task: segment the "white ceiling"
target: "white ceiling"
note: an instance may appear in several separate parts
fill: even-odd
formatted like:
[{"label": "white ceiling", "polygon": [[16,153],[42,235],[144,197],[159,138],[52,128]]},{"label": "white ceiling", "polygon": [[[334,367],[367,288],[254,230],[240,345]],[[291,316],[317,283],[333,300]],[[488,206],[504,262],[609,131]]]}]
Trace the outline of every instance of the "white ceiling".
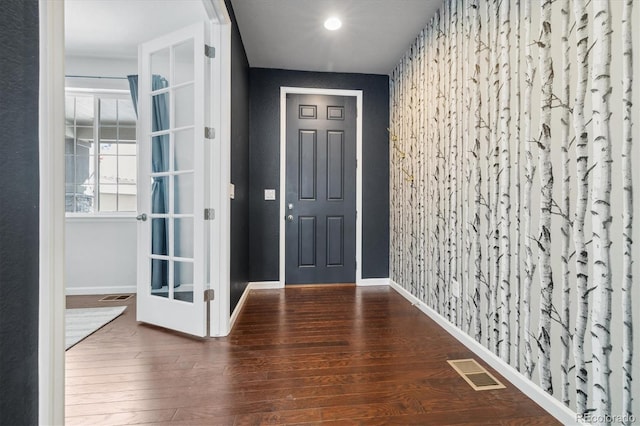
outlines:
[{"label": "white ceiling", "polygon": [[[232,0],[233,5],[250,65],[254,67],[277,68],[297,70],[388,74],[440,5],[443,0]],[[66,54],[72,56],[112,58],[136,58],[138,44],[203,19],[205,15],[202,0],[65,0],[65,30]],[[343,23],[342,29],[332,32],[324,29],[322,22],[331,15],[339,16]]]},{"label": "white ceiling", "polygon": [[137,48],[139,44],[167,33],[187,26],[196,22],[205,20],[206,14],[201,0],[65,0],[65,47],[67,55],[76,56],[116,58],[137,58]]},{"label": "white ceiling", "polygon": [[[231,0],[251,67],[278,68],[297,70],[389,74],[441,4],[443,0]],[[343,22],[342,28],[332,32],[322,26],[327,17],[337,15]]]}]

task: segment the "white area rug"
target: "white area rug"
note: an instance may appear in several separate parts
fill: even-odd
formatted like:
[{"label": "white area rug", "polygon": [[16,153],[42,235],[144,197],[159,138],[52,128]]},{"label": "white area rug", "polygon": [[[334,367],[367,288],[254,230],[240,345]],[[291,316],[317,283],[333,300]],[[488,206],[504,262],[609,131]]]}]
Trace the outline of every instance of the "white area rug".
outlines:
[{"label": "white area rug", "polygon": [[67,350],[120,315],[125,311],[126,306],[119,306],[117,307],[83,308],[75,309],[66,309],[65,316],[65,321],[66,325],[65,330],[65,342]]}]

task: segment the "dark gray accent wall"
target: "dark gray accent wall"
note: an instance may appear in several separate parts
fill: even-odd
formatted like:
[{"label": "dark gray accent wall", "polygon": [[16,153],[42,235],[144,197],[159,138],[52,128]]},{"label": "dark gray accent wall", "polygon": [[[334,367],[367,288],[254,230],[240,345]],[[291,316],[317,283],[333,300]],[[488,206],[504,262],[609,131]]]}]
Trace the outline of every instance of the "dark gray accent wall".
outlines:
[{"label": "dark gray accent wall", "polygon": [[0,425],[36,425],[38,421],[38,323],[39,289],[39,165],[38,135],[39,57],[38,0],[3,0],[0,15],[0,145],[0,263]]},{"label": "dark gray accent wall", "polygon": [[[363,209],[362,215],[363,233],[362,278],[388,278],[389,260],[389,149],[388,145],[389,109],[389,81],[386,75],[311,72],[253,68],[250,71],[250,234],[251,238],[250,251],[250,281],[277,281],[279,277],[279,227],[281,218],[279,213],[280,157],[280,90],[281,86],[359,90],[363,91]],[[264,201],[265,188],[277,189],[277,201]]]},{"label": "dark gray accent wall", "polygon": [[249,278],[249,66],[246,54],[230,0],[224,0],[232,21],[231,46],[231,181],[235,186],[235,199],[231,200],[230,284],[230,313],[234,309],[248,284]]}]

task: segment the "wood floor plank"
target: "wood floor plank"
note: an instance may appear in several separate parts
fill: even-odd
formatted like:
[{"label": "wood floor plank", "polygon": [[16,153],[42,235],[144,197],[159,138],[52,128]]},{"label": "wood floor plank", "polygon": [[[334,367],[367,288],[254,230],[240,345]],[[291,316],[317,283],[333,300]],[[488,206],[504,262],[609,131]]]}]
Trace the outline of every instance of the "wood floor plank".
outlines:
[{"label": "wood floor plank", "polygon": [[[328,286],[292,288],[251,292],[231,334],[227,338],[197,339],[135,321],[135,298],[125,302],[128,308],[123,315],[67,351],[66,390],[67,424],[245,425],[254,424],[422,424],[514,424],[550,425],[559,423],[507,382],[505,390],[476,392],[446,363],[447,359],[475,357],[472,353],[393,290],[383,287]],[[114,306],[123,304],[98,302],[96,296],[70,296],[67,302],[69,307]]]},{"label": "wood floor plank", "polygon": [[75,417],[66,417],[65,426],[84,426],[91,425],[95,426],[106,425],[112,426],[119,425],[129,425],[151,423],[155,424],[172,420],[177,409],[134,411],[123,413],[117,413],[97,415],[90,415]]}]

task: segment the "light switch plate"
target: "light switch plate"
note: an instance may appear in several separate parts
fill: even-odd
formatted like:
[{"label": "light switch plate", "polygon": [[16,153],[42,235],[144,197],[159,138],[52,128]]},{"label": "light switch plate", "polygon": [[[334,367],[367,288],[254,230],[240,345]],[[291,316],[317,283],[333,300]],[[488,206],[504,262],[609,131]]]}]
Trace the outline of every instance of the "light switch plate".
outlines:
[{"label": "light switch plate", "polygon": [[274,189],[265,189],[264,192],[264,200],[276,200],[276,190]]},{"label": "light switch plate", "polygon": [[229,187],[229,191],[230,197],[231,199],[235,199],[235,185],[231,183]]}]

